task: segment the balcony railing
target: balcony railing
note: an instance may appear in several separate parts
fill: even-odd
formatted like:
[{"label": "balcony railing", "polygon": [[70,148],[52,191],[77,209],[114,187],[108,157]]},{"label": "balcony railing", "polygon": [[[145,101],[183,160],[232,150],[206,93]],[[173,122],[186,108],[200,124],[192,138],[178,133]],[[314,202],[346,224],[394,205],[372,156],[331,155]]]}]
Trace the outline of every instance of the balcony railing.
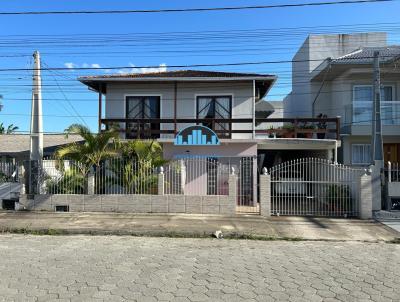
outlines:
[{"label": "balcony railing", "polygon": [[[346,107],[346,123],[350,123],[353,125],[370,125],[372,121],[372,117],[373,111],[372,102],[354,102],[353,104]],[[382,101],[381,104],[381,119],[383,125],[400,125],[400,101]]]},{"label": "balcony railing", "polygon": [[[196,124],[201,125],[206,125],[215,131],[220,138],[232,138],[232,134],[248,134],[251,138],[253,131],[252,126],[253,118],[215,119],[191,119],[185,118],[171,119],[165,118],[137,119],[109,118],[107,119],[101,119],[102,124],[106,124],[106,129],[116,125],[120,132],[126,133],[127,138],[140,138],[144,139],[165,137],[177,134],[183,125],[187,126]],[[255,131],[256,138],[299,138],[340,139],[340,118],[281,118],[261,119],[257,118],[254,122],[258,125]],[[263,127],[264,122],[269,127]]]}]

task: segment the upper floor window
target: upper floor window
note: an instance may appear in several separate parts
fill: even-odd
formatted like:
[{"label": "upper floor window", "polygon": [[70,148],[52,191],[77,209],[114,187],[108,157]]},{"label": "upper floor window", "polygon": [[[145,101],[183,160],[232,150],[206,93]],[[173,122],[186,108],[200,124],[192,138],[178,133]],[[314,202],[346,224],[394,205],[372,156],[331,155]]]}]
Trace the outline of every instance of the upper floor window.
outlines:
[{"label": "upper floor window", "polygon": [[[129,119],[156,119],[160,118],[160,96],[126,96],[126,118]],[[156,122],[150,123],[137,121],[139,122],[128,122],[126,125],[126,138],[141,138],[145,139],[154,138],[159,138],[160,136],[159,132],[160,128],[160,124]]]},{"label": "upper floor window", "polygon": [[[232,119],[232,96],[197,96],[196,114],[198,119]],[[218,136],[223,137],[230,137],[231,123],[229,122],[217,122],[209,121],[201,123],[201,124],[217,132]]]},{"label": "upper floor window", "polygon": [[[362,125],[371,124],[372,119],[373,107],[373,89],[372,85],[356,85],[353,89],[353,115],[352,122],[355,124]],[[381,91],[381,115],[383,124],[393,124],[393,118],[399,119],[396,117],[398,106],[394,100],[394,86],[382,86]]]}]

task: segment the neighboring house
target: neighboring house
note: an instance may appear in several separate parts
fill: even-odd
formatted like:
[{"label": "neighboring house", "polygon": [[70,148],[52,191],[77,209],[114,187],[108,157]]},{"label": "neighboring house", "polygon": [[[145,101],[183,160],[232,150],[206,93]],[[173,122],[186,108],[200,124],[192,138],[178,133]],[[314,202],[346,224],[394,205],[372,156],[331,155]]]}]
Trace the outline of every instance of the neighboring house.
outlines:
[{"label": "neighboring house", "polygon": [[[2,134],[0,137],[0,161],[3,162],[21,163],[26,160],[29,160],[30,152],[30,134]],[[65,145],[69,143],[81,141],[83,139],[77,135],[69,135],[67,139],[64,134],[45,134],[43,138],[43,153],[44,157],[51,157],[54,153],[58,147]]]},{"label": "neighboring house", "polygon": [[[256,120],[261,119],[265,119],[265,121],[263,122],[256,123],[256,130],[271,129],[275,129],[283,126],[283,122],[268,122],[268,119],[283,119],[283,111],[284,107],[283,105],[283,101],[272,101],[260,100],[256,103],[255,112]],[[265,134],[263,138],[268,138],[274,135],[269,135]],[[262,135],[258,135],[257,138],[262,138]]]},{"label": "neighboring house", "polygon": [[358,34],[310,35],[303,44],[293,58],[292,71],[293,75],[292,92],[285,98],[285,117],[306,116],[316,116],[322,113],[331,116],[341,116],[341,123],[342,147],[339,157],[344,164],[367,165],[371,163],[371,156],[373,61],[374,51],[380,51],[381,72],[382,114],[384,153],[385,161],[399,162],[400,158],[400,99],[398,95],[400,84],[400,70],[398,66],[400,59],[400,46],[387,46],[387,33],[356,33]]}]

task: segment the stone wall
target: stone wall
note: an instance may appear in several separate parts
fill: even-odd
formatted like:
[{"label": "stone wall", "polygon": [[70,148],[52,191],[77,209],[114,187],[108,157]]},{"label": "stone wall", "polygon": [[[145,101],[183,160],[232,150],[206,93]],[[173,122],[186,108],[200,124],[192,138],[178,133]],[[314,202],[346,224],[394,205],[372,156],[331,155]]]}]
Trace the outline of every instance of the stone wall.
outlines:
[{"label": "stone wall", "polygon": [[230,200],[229,196],[196,196],[174,195],[77,195],[69,195],[35,195],[34,200],[28,200],[26,195],[21,196],[20,201],[20,209],[40,211],[55,211],[56,206],[68,206],[70,212],[110,212],[133,213],[179,213],[202,214],[215,214],[234,215],[236,210],[236,204]]}]

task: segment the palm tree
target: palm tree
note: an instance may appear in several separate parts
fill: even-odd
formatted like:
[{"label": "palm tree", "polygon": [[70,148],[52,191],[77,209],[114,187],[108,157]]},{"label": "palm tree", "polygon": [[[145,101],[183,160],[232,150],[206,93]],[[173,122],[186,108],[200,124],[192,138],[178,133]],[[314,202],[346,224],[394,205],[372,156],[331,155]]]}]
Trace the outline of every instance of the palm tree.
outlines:
[{"label": "palm tree", "polygon": [[82,175],[87,175],[92,167],[96,169],[100,167],[101,161],[114,156],[118,154],[114,143],[118,136],[118,133],[113,129],[96,134],[93,134],[88,127],[78,124],[73,124],[65,130],[66,137],[71,134],[77,134],[83,138],[83,142],[77,142],[71,143],[58,149],[55,154],[57,160],[61,163],[62,160],[67,159],[75,161]]},{"label": "palm tree", "polygon": [[7,128],[7,130],[5,127],[3,123],[0,123],[0,134],[11,134],[16,132],[16,131],[20,128],[14,125],[15,124],[10,124]]},{"label": "palm tree", "polygon": [[154,193],[157,183],[157,176],[154,170],[166,163],[162,155],[162,147],[157,141],[151,141],[135,140],[133,141],[118,141],[116,145],[121,155],[121,158],[112,162],[109,168],[112,173],[106,178],[108,185],[115,184],[122,186],[125,193],[129,194],[148,193],[146,194]]}]

